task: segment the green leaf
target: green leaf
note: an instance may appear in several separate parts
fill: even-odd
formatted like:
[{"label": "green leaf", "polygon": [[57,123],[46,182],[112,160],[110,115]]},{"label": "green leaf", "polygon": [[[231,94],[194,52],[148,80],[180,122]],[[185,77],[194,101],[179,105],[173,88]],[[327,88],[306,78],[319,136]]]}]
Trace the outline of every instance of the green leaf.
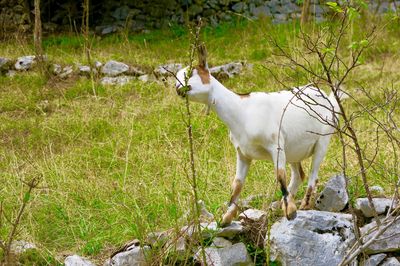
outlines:
[{"label": "green leaf", "polygon": [[368,46],[369,42],[367,39],[363,39],[365,40],[361,40],[359,43],[361,47],[365,47]]},{"label": "green leaf", "polygon": [[329,2],[325,3],[327,4],[329,8],[331,8],[334,12],[338,13],[342,13],[343,11],[343,9],[339,6],[338,5],[336,2]]},{"label": "green leaf", "polygon": [[30,197],[30,193],[28,192],[26,192],[23,199],[23,202],[26,203],[29,201]]},{"label": "green leaf", "polygon": [[347,47],[350,49],[357,49],[359,47],[359,43],[357,42],[353,42]]},{"label": "green leaf", "polygon": [[322,51],[325,55],[325,53],[329,53],[334,54],[332,53],[336,50],[333,48],[326,48],[322,49]]},{"label": "green leaf", "polygon": [[360,17],[360,15],[358,11],[354,8],[353,7],[349,7],[347,10],[349,17],[350,20],[352,20],[356,18]]}]

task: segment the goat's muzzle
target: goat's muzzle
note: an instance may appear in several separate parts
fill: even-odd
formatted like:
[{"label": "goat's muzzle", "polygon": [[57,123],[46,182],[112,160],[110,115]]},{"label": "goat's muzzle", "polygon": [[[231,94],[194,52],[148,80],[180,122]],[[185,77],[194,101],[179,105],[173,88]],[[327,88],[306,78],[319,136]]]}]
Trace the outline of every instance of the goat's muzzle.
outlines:
[{"label": "goat's muzzle", "polygon": [[186,98],[187,92],[191,90],[191,86],[190,85],[184,86],[179,85],[176,87],[176,91],[178,95],[184,98],[185,96]]}]

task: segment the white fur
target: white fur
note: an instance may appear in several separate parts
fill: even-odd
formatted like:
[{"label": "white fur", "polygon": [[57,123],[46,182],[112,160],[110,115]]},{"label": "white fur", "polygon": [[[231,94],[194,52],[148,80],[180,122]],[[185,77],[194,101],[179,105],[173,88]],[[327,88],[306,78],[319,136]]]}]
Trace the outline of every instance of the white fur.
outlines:
[{"label": "white fur", "polygon": [[[255,92],[243,97],[227,89],[211,75],[209,84],[203,84],[195,69],[188,82],[191,88],[188,94],[190,100],[208,105],[230,129],[230,138],[237,151],[237,160],[236,179],[243,184],[252,160],[268,160],[274,163],[275,170],[284,169],[287,162],[291,165],[291,181],[288,187],[289,191],[294,197],[301,183],[300,174],[300,162],[313,155],[312,166],[308,181],[308,187],[314,188],[318,177],[318,169],[325,155],[334,128],[321,121],[334,122],[335,116],[333,110],[338,111],[337,103],[332,95],[328,96],[323,92],[309,85],[289,91],[285,91],[269,93]],[[181,81],[177,83],[177,88],[181,87],[180,82],[184,83],[184,79],[187,69],[182,69],[176,76]]]}]

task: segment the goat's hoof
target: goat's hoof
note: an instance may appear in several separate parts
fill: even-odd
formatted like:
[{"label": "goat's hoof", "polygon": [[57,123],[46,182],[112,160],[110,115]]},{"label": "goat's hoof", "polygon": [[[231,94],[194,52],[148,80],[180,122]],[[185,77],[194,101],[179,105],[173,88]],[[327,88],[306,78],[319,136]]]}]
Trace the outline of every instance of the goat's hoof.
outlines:
[{"label": "goat's hoof", "polygon": [[222,221],[220,224],[220,225],[222,228],[226,227],[230,225],[233,219],[233,215],[231,213],[227,213],[223,216]]},{"label": "goat's hoof", "polygon": [[302,200],[301,204],[299,208],[301,210],[308,210],[312,209],[312,208],[311,204],[306,202],[307,201]]},{"label": "goat's hoof", "polygon": [[292,220],[296,218],[297,216],[297,209],[293,198],[290,194],[285,200],[285,197],[282,201],[282,208],[285,216],[288,220]]}]

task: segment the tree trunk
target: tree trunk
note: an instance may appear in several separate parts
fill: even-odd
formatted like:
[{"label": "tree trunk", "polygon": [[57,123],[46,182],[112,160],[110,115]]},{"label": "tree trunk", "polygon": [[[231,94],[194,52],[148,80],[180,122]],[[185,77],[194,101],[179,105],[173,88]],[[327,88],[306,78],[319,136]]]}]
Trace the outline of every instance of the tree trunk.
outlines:
[{"label": "tree trunk", "polygon": [[310,4],[310,0],[304,0],[303,3],[302,11],[301,16],[301,25],[304,26],[309,20],[309,14]]},{"label": "tree trunk", "polygon": [[34,41],[35,51],[37,58],[39,64],[41,64],[43,60],[42,38],[42,27],[41,23],[40,6],[40,0],[34,0],[34,12],[35,16],[34,35]]}]

